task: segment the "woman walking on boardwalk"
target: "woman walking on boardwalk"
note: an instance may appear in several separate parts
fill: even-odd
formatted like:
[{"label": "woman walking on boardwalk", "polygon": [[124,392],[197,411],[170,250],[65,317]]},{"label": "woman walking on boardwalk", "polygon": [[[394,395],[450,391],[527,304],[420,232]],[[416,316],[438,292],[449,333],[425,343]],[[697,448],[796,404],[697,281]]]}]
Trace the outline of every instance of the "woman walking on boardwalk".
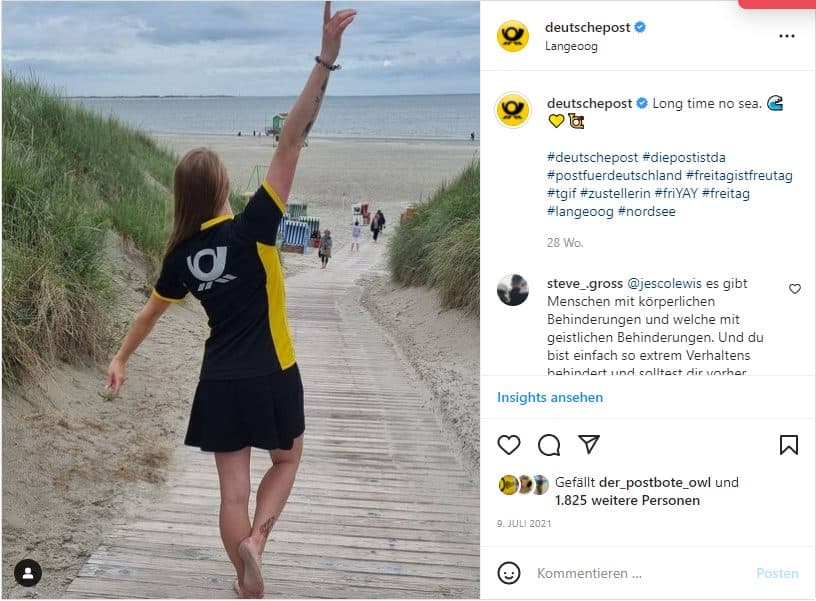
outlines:
[{"label": "woman walking on boardwalk", "polygon": [[319,246],[319,253],[321,260],[322,264],[322,268],[326,268],[328,261],[331,256],[332,243],[331,233],[329,229],[326,229],[320,241]]},{"label": "woman walking on boardwalk", "polygon": [[[199,382],[193,402],[185,443],[214,453],[221,494],[219,524],[223,545],[236,570],[235,593],[241,597],[261,597],[264,591],[261,558],[267,539],[289,496],[302,454],[304,429],[303,390],[285,310],[283,274],[275,245],[277,232],[291,188],[301,148],[317,116],[340,49],[342,35],[357,13],[353,10],[342,10],[331,16],[330,1],[324,7],[322,48],[303,90],[290,111],[264,180],[241,214],[234,215],[229,202],[229,183],[226,170],[218,155],[206,148],[191,149],[180,159],[174,174],[174,225],[159,276],[150,299],[137,315],[109,369],[107,386],[116,396],[124,383],[126,362],[171,304],[181,302],[189,291],[205,308],[212,333],[206,342]],[[250,522],[248,512],[251,446],[269,451],[272,464],[258,486],[254,519]]]}]

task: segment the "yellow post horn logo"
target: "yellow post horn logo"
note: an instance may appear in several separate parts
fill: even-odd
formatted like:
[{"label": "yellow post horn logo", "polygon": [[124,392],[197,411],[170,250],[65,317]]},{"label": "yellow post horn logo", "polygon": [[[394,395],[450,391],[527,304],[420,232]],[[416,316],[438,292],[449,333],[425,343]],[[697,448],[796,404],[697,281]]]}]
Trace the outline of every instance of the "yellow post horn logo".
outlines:
[{"label": "yellow post horn logo", "polygon": [[497,117],[502,124],[509,127],[517,127],[524,124],[528,119],[530,112],[530,102],[523,96],[516,93],[507,93],[498,102],[496,106],[496,113]]},{"label": "yellow post horn logo", "polygon": [[497,40],[500,47],[506,51],[511,52],[517,52],[525,48],[529,39],[529,32],[526,26],[519,21],[515,20],[504,22],[499,28],[497,34]]}]

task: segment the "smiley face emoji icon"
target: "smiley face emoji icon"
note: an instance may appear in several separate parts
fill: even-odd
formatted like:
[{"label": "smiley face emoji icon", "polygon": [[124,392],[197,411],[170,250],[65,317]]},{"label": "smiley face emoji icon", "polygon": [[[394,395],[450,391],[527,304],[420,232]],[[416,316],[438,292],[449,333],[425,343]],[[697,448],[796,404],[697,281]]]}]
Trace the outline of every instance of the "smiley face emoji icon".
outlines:
[{"label": "smiley face emoji icon", "polygon": [[507,93],[498,100],[496,107],[496,113],[497,117],[502,124],[508,127],[514,128],[522,125],[526,122],[530,114],[530,103],[525,97],[517,93]]},{"label": "smiley face emoji icon", "polygon": [[498,578],[503,584],[510,585],[514,584],[519,580],[521,573],[520,567],[514,562],[508,561],[501,564],[498,569]]},{"label": "smiley face emoji icon", "polygon": [[524,24],[516,20],[511,20],[502,23],[497,32],[497,40],[500,48],[508,52],[517,52],[525,48],[529,39],[529,30]]}]

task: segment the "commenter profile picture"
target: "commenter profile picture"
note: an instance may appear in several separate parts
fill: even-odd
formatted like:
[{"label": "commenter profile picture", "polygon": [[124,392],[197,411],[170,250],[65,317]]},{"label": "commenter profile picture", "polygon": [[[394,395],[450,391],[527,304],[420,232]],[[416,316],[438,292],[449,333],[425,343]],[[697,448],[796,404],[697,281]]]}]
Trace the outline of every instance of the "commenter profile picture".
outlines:
[{"label": "commenter profile picture", "polygon": [[502,277],[497,287],[497,293],[499,298],[505,305],[512,306],[516,306],[522,304],[526,300],[529,293],[528,283],[524,277],[518,274],[513,274]]}]

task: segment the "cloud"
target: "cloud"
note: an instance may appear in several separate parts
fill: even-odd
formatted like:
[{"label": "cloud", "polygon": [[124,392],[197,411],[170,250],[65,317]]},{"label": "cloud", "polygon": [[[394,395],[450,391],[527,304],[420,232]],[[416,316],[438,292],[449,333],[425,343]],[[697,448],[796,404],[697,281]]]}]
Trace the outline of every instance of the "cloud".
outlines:
[{"label": "cloud", "polygon": [[[298,93],[320,47],[322,2],[55,2],[12,2],[3,4],[3,67],[23,74],[33,69],[41,80],[55,84],[73,95],[211,94],[291,95]],[[478,2],[362,2],[357,19],[345,37],[339,61],[344,69],[332,79],[332,92],[353,94],[422,93],[429,87],[464,93],[478,93],[479,11]],[[380,76],[389,72],[388,83]]]}]

